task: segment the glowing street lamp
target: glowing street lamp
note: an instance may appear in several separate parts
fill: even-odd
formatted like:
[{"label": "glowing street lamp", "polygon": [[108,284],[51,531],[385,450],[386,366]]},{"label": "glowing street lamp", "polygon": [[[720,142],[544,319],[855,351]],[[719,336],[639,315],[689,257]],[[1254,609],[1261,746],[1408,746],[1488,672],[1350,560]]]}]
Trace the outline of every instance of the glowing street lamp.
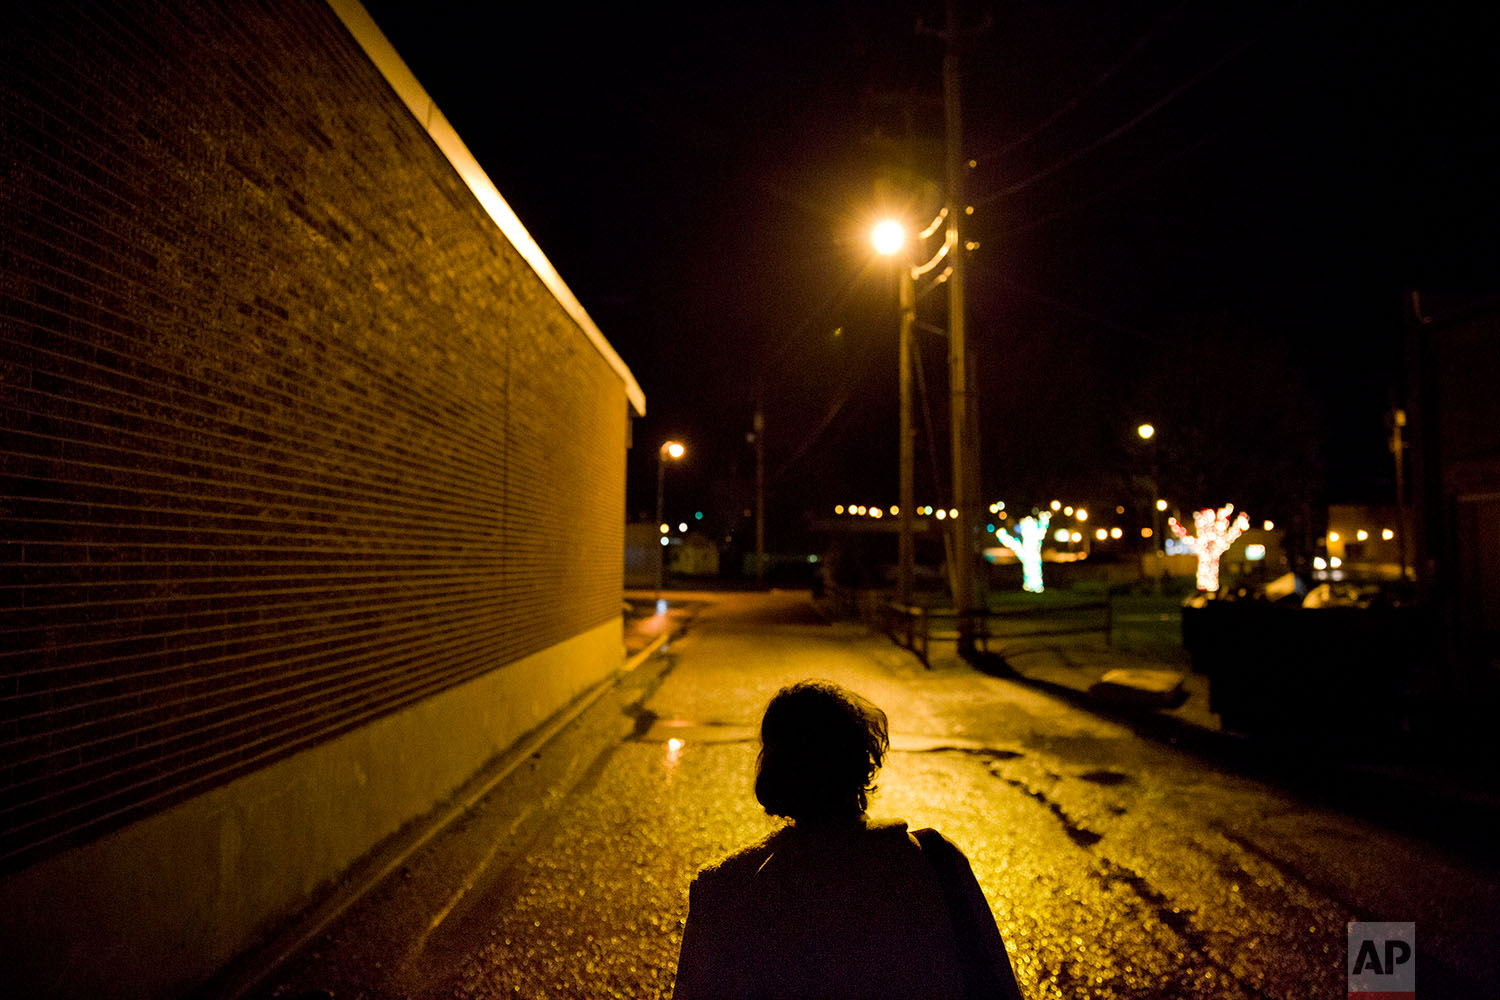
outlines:
[{"label": "glowing street lamp", "polygon": [[[656,523],[665,529],[664,518],[664,472],[667,461],[681,460],[685,453],[685,445],[673,440],[668,440],[660,446],[658,454],[658,479]],[[667,539],[664,532],[661,542],[665,543],[658,547],[655,578],[655,600],[660,603],[660,594],[662,587],[666,545]]]},{"label": "glowing street lamp", "polygon": [[872,242],[877,252],[883,256],[889,256],[893,257],[901,253],[905,246],[907,236],[905,227],[899,221],[892,219],[880,221],[874,228],[871,235]]}]

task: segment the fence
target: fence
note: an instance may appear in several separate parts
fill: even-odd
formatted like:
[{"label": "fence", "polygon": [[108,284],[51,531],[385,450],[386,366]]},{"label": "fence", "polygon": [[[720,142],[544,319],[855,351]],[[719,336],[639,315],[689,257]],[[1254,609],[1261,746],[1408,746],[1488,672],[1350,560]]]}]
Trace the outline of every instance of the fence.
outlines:
[{"label": "fence", "polygon": [[[1113,626],[1113,607],[1109,600],[1064,605],[995,609],[973,615],[974,637],[978,649],[988,654],[991,639],[1014,639],[1101,633],[1107,646],[1111,641]],[[916,653],[924,664],[928,664],[931,641],[957,641],[960,637],[958,617],[953,608],[910,605],[888,602],[876,606],[878,625],[892,640]]]}]

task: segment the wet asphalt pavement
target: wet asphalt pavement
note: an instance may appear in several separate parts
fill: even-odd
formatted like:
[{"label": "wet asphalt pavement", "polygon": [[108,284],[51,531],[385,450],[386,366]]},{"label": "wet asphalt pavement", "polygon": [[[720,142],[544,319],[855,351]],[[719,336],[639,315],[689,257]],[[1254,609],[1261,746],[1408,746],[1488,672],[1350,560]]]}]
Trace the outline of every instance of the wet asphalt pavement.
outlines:
[{"label": "wet asphalt pavement", "polygon": [[1500,867],[1308,802],[1265,782],[1236,774],[1016,681],[984,675],[949,657],[928,668],[878,634],[820,619],[804,592],[710,597],[684,635],[606,694],[261,987],[257,996],[536,998],[670,997],[690,878],[697,868],[775,829],[750,793],[759,713],[778,687],[808,677],[827,678],[862,693],[888,712],[893,744],[870,813],[936,827],[965,850],[990,901],[1027,997],[1301,998],[1346,996],[1347,921],[1415,921],[1420,996],[1493,996],[1500,970],[1491,927],[1500,910]]}]

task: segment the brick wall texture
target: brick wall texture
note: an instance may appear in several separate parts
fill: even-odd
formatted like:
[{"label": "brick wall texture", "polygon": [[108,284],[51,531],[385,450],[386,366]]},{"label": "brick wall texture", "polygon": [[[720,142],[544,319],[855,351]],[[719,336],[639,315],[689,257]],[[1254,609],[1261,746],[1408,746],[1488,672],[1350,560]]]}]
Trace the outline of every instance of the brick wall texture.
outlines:
[{"label": "brick wall texture", "polygon": [[620,613],[627,402],[623,382],[504,237],[332,13],[316,0],[60,0],[12,11],[0,39],[0,715],[0,869],[15,869],[603,623]]}]

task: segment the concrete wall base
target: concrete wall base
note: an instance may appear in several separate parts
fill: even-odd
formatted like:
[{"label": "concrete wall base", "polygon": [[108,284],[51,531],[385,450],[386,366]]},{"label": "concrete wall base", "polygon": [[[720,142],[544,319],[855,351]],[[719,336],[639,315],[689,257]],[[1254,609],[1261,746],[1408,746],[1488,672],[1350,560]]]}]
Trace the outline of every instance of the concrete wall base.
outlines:
[{"label": "concrete wall base", "polygon": [[622,622],[619,618],[73,850],[38,863],[0,882],[0,940],[5,941],[6,991],[18,996],[167,997],[182,996],[311,902],[323,886],[397,831],[443,802],[488,762],[623,664]]}]

